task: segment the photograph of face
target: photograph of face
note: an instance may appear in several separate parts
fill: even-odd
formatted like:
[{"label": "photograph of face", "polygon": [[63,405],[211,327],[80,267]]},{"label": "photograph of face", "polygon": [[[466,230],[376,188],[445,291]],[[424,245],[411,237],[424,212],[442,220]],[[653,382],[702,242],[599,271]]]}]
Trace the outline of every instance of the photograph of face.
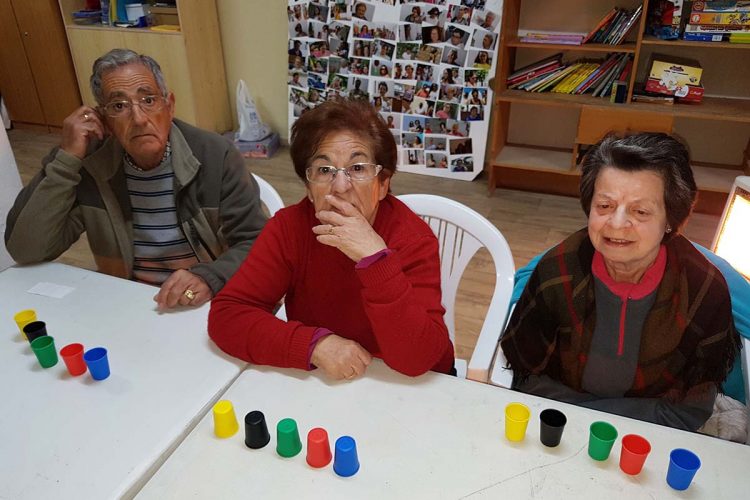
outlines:
[{"label": "photograph of face", "polygon": [[352,17],[355,18],[370,21],[372,20],[375,6],[362,1],[355,1],[352,11]]},{"label": "photograph of face", "polygon": [[415,79],[415,66],[417,66],[413,63],[408,63],[410,64],[404,64],[403,67],[402,79],[412,80]]},{"label": "photograph of face", "polygon": [[378,38],[395,41],[398,30],[398,26],[392,23],[369,23],[355,20],[353,23],[353,38],[372,39]]},{"label": "photograph of face", "polygon": [[425,150],[432,151],[445,151],[446,147],[446,138],[431,137],[427,136],[429,137],[425,137]]},{"label": "photograph of face", "polygon": [[460,139],[449,139],[450,155],[457,155],[472,154],[472,138],[462,138]]},{"label": "photograph of face", "polygon": [[395,133],[401,129],[401,114],[385,113],[381,113],[387,126],[391,130],[394,135],[398,135],[400,138],[400,134],[395,134]]},{"label": "photograph of face", "polygon": [[448,120],[447,123],[448,134],[452,136],[459,137],[468,137],[470,129],[470,123],[453,120]]},{"label": "photograph of face", "polygon": [[423,149],[424,144],[423,139],[423,135],[418,133],[403,133],[402,136],[402,143],[403,147],[408,148],[418,148]]},{"label": "photograph of face", "polygon": [[407,114],[413,114],[425,116],[433,116],[434,110],[435,102],[422,98],[415,97],[410,104],[408,109]]},{"label": "photograph of face", "polygon": [[446,31],[446,38],[445,40],[450,46],[455,47],[463,48],[465,44],[469,37],[469,33],[466,31],[456,26],[449,26]]},{"label": "photograph of face", "polygon": [[295,22],[300,22],[308,19],[308,11],[303,4],[298,4],[287,8],[288,19],[290,23]]},{"label": "photograph of face", "polygon": [[328,42],[321,41],[319,42],[315,42],[309,45],[310,55],[311,55],[317,58],[330,56],[330,52]]},{"label": "photograph of face", "polygon": [[300,56],[290,55],[289,54],[288,59],[289,64],[288,65],[289,69],[301,70],[305,70],[305,58]]},{"label": "photograph of face", "polygon": [[295,39],[290,39],[288,45],[288,54],[291,56],[299,56],[304,57],[309,54],[308,45],[306,41]]},{"label": "photograph of face", "polygon": [[489,51],[483,50],[470,49],[467,58],[467,64],[475,68],[483,69],[488,71],[492,66],[492,57]]},{"label": "photograph of face", "polygon": [[461,103],[464,105],[486,105],[487,101],[487,89],[485,88],[468,87],[463,89]]},{"label": "photograph of face", "polygon": [[330,37],[334,37],[343,42],[347,42],[350,29],[350,26],[342,23],[334,22],[329,25],[329,29]]},{"label": "photograph of face", "polygon": [[417,64],[415,75],[416,80],[428,81],[430,82],[434,81],[434,67],[430,65],[426,64]]},{"label": "photograph of face", "polygon": [[338,57],[330,57],[328,60],[328,69],[329,75],[334,74],[348,74],[349,70],[348,71],[349,60]]},{"label": "photograph of face", "polygon": [[487,71],[482,69],[466,69],[465,72],[465,79],[464,86],[469,87],[485,87],[485,85],[487,75]]},{"label": "photograph of face", "polygon": [[422,40],[422,26],[415,24],[403,24],[399,26],[399,41],[418,41]]},{"label": "photograph of face", "polygon": [[328,25],[323,22],[312,20],[308,21],[308,37],[326,41],[328,40],[330,33],[330,29]]},{"label": "photograph of face", "polygon": [[326,58],[320,58],[312,56],[308,56],[308,62],[307,69],[312,72],[319,73],[326,73],[327,69],[328,59]]},{"label": "photograph of face", "polygon": [[342,92],[346,91],[348,85],[348,81],[347,77],[342,75],[336,74],[330,74],[328,81],[328,89]]},{"label": "photograph of face", "polygon": [[315,89],[320,90],[324,90],[326,85],[327,78],[322,75],[313,73],[308,73],[307,76],[308,86]]},{"label": "photograph of face", "polygon": [[417,53],[416,58],[417,60],[428,63],[437,64],[440,62],[442,54],[443,48],[438,46],[428,45],[421,45]]},{"label": "photograph of face", "polygon": [[420,134],[424,132],[425,122],[425,118],[415,117],[403,117],[403,130],[406,132],[420,133]]},{"label": "photograph of face", "polygon": [[325,101],[326,97],[325,92],[315,88],[310,88],[308,92],[307,99],[309,104],[314,105],[320,104]]},{"label": "photograph of face", "polygon": [[386,78],[390,78],[391,72],[392,62],[378,59],[374,59],[371,63],[370,68],[370,76],[377,76]]},{"label": "photograph of face", "polygon": [[446,155],[441,153],[427,152],[425,155],[425,164],[427,168],[439,168],[443,169],[448,168],[447,158]]},{"label": "photograph of face", "polygon": [[450,47],[446,47],[443,53],[442,63],[454,66],[463,66],[466,59],[466,50],[456,47],[452,47],[448,46]]},{"label": "photograph of face", "polygon": [[435,44],[442,43],[443,39],[443,28],[439,26],[425,26],[421,28],[422,37],[422,42],[426,44]]},{"label": "photograph of face", "polygon": [[369,101],[369,83],[368,79],[364,78],[354,77],[349,77],[349,98],[354,99]]},{"label": "photograph of face", "polygon": [[373,56],[389,60],[393,59],[394,54],[396,46],[394,43],[387,42],[383,40],[376,40],[374,47]]},{"label": "photograph of face", "polygon": [[474,13],[473,23],[477,25],[482,29],[490,31],[494,31],[497,26],[499,21],[499,17],[494,12],[490,11],[481,11],[477,10]]},{"label": "photograph of face", "polygon": [[458,105],[446,102],[438,101],[436,107],[435,117],[436,117],[442,120],[456,119],[458,114]]},{"label": "photograph of face", "polygon": [[354,40],[352,47],[352,56],[357,57],[371,58],[373,49],[375,43],[374,41],[360,40]]},{"label": "photograph of face", "polygon": [[307,73],[303,71],[297,70],[290,70],[288,74],[288,84],[297,87],[301,88],[306,89],[308,88],[307,77]]},{"label": "photograph of face", "polygon": [[461,113],[461,119],[468,122],[473,121],[480,121],[484,120],[484,106],[478,105],[470,105],[466,106],[462,106]]},{"label": "photograph of face", "polygon": [[369,75],[370,59],[365,59],[355,58],[351,57],[353,58],[349,58],[349,70],[350,74],[359,75]]},{"label": "photograph of face", "polygon": [[444,26],[446,19],[446,9],[442,9],[435,6],[433,6],[428,9],[425,17],[423,21],[424,24]]},{"label": "photograph of face", "polygon": [[471,155],[463,157],[451,159],[450,164],[450,172],[473,172],[473,159]]},{"label": "photograph of face", "polygon": [[409,165],[424,165],[424,149],[402,149],[402,163]]},{"label": "photograph of face", "polygon": [[329,21],[346,21],[351,20],[352,16],[351,11],[351,5],[344,3],[335,2],[331,6],[329,13]]},{"label": "photograph of face", "polygon": [[396,58],[403,60],[413,60],[420,49],[421,45],[417,43],[406,43],[402,42],[397,44],[396,53]]},{"label": "photograph of face", "polygon": [[399,20],[404,22],[421,24],[423,22],[425,14],[420,5],[414,5],[404,4],[401,8]]},{"label": "photograph of face", "polygon": [[446,120],[441,120],[437,118],[428,118],[425,123],[425,133],[430,134],[434,134],[447,135],[448,133],[447,125]]},{"label": "photograph of face", "polygon": [[290,38],[299,38],[308,36],[308,21],[295,21],[289,23],[289,30]]},{"label": "photograph of face", "polygon": [[439,100],[455,104],[458,104],[459,102],[462,91],[462,87],[459,85],[450,85],[444,84],[440,86]]},{"label": "photograph of face", "polygon": [[456,24],[467,26],[471,23],[471,17],[473,9],[464,5],[453,5],[449,7],[447,17],[450,22]]},{"label": "photograph of face", "polygon": [[473,34],[471,46],[475,48],[478,48],[489,51],[493,51],[495,49],[495,45],[497,37],[497,34],[484,30],[476,29]]},{"label": "photograph of face", "polygon": [[326,22],[328,18],[328,7],[320,3],[313,3],[311,2],[308,7],[308,19],[321,21],[322,22]]}]

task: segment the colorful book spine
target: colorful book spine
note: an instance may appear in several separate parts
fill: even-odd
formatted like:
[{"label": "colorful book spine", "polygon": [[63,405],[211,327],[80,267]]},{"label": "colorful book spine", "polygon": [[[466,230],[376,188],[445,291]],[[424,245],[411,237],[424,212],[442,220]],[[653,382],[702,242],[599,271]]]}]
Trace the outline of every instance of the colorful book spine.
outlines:
[{"label": "colorful book spine", "polygon": [[692,6],[692,12],[750,12],[750,1],[743,0],[741,1],[695,1]]},{"label": "colorful book spine", "polygon": [[692,12],[689,19],[689,24],[708,25],[733,25],[750,26],[750,12],[742,13],[738,12],[712,13],[702,12]]},{"label": "colorful book spine", "polygon": [[689,24],[685,26],[685,32],[698,33],[723,33],[746,32],[750,32],[750,26],[736,25],[707,25]]},{"label": "colorful book spine", "polygon": [[605,26],[612,20],[617,13],[619,9],[615,7],[603,18],[600,21],[592,31],[584,38],[582,43],[586,43],[592,40],[595,35]]},{"label": "colorful book spine", "polygon": [[730,34],[718,33],[697,33],[687,32],[683,34],[683,39],[687,41],[717,42],[729,41]]}]

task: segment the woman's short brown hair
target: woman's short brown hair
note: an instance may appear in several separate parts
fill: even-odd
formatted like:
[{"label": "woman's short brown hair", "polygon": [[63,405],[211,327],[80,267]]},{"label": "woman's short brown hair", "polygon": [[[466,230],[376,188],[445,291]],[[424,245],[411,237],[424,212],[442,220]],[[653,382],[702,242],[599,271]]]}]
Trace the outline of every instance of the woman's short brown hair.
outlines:
[{"label": "woman's short brown hair", "polygon": [[307,183],[305,172],[321,143],[330,135],[343,132],[351,133],[367,143],[375,156],[375,162],[383,167],[380,175],[382,179],[392,176],[396,172],[397,156],[397,148],[394,138],[385,122],[372,106],[368,102],[337,99],[326,102],[304,113],[293,125],[291,131],[290,152],[296,174]]},{"label": "woman's short brown hair", "polygon": [[696,197],[697,189],[690,163],[690,156],[687,147],[673,136],[663,133],[636,133],[625,135],[612,134],[606,137],[587,153],[582,163],[582,174],[580,184],[580,203],[587,217],[589,216],[596,180],[603,167],[612,167],[625,171],[652,171],[661,176],[664,182],[664,200],[668,224],[673,230],[665,234],[665,240],[670,238],[679,231],[691,213]]}]

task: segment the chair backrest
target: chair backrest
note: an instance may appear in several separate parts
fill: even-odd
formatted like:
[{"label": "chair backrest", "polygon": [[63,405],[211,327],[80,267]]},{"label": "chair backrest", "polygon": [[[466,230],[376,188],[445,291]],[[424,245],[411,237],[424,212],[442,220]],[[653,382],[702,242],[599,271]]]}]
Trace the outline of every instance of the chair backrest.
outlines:
[{"label": "chair backrest", "polygon": [[443,303],[446,310],[445,321],[452,340],[455,341],[455,304],[458,287],[466,266],[481,247],[486,247],[491,256],[495,267],[495,287],[484,322],[468,366],[467,378],[487,383],[490,367],[496,346],[506,321],[506,316],[513,287],[514,262],[509,245],[499,230],[482,215],[460,203],[444,197],[424,194],[399,195],[400,200],[408,206],[430,226],[439,241],[439,252],[441,263],[441,279]]},{"label": "chair backrest", "polygon": [[746,397],[746,404],[748,412],[747,427],[747,439],[746,444],[750,445],[750,351],[750,338],[742,337],[742,345],[741,356],[743,377]]},{"label": "chair backrest", "polygon": [[266,181],[255,173],[251,174],[258,184],[260,189],[260,197],[262,202],[266,207],[271,217],[279,210],[284,207],[284,202],[276,190]]},{"label": "chair backrest", "polygon": [[6,220],[8,212],[11,208],[18,193],[21,189],[22,185],[16,162],[4,126],[0,125],[0,271],[14,264],[13,260],[7,252],[4,237]]}]

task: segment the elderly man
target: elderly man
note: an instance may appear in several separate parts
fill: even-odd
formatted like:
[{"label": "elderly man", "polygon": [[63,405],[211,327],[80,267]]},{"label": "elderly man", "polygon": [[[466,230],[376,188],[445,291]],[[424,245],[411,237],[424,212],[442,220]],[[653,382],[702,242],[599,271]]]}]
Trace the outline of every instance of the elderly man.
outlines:
[{"label": "elderly man", "polygon": [[240,154],[222,136],[196,128],[174,118],[175,95],[167,90],[159,64],[148,56],[116,48],[95,61],[90,83],[98,108],[82,106],[64,120],[61,143],[43,162],[43,168],[21,192],[9,214],[5,238],[8,250],[18,263],[24,264],[56,259],[85,231],[100,272],[161,286],[154,298],[160,310],[180,305],[199,306],[212,298],[236,271],[267,220],[261,209],[258,186],[246,170]]}]

